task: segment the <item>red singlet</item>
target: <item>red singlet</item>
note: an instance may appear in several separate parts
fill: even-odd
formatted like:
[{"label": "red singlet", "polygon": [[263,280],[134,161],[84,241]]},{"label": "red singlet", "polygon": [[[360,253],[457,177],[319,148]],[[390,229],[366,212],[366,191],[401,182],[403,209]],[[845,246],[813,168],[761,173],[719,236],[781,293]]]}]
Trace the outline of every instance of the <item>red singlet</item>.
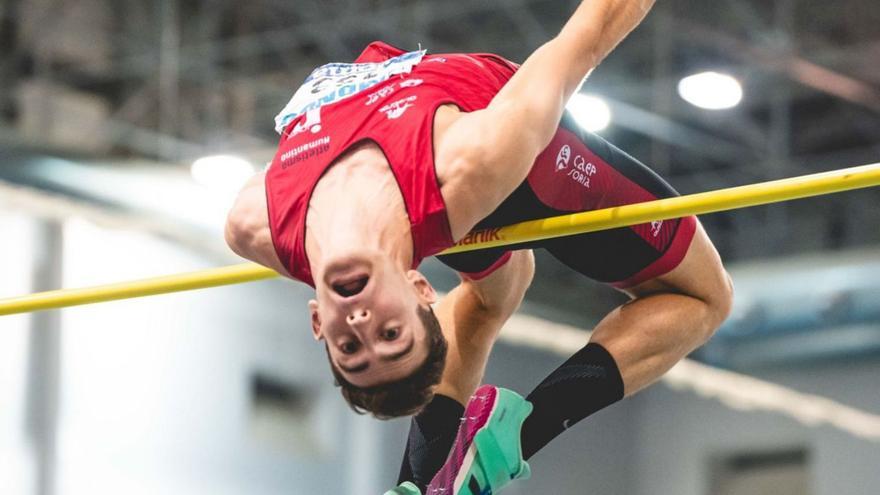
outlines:
[{"label": "red singlet", "polygon": [[[409,217],[413,242],[413,262],[414,268],[425,258],[453,245],[445,206],[435,172],[433,157],[433,123],[435,112],[440,105],[451,103],[468,113],[485,107],[515,71],[515,65],[495,55],[455,54],[425,55],[421,52],[408,53],[380,42],[374,42],[356,59],[355,64],[376,63],[375,67],[347,64],[330,64],[317,69],[293,99],[309,104],[298,109],[293,100],[286,110],[292,110],[278,123],[283,132],[277,152],[266,174],[265,182],[271,232],[275,249],[283,265],[294,278],[315,286],[305,248],[306,214],[311,195],[321,177],[340,155],[359,142],[370,139],[382,150],[398,183]],[[418,62],[402,71],[388,75],[387,68],[406,63]]]}]

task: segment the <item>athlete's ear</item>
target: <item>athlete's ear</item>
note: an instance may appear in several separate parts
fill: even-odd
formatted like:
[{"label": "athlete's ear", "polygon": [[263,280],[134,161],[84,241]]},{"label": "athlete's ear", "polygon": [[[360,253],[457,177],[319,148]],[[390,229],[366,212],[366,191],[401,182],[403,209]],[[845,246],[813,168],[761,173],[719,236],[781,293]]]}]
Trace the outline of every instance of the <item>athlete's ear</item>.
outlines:
[{"label": "athlete's ear", "polygon": [[409,270],[406,274],[407,279],[414,287],[417,293],[422,300],[423,303],[430,304],[436,303],[437,295],[433,287],[427,279],[419,272],[415,270]]},{"label": "athlete's ear", "polygon": [[314,339],[318,341],[325,339],[321,331],[321,324],[320,317],[318,311],[318,302],[312,298],[308,303],[311,319],[311,323]]}]

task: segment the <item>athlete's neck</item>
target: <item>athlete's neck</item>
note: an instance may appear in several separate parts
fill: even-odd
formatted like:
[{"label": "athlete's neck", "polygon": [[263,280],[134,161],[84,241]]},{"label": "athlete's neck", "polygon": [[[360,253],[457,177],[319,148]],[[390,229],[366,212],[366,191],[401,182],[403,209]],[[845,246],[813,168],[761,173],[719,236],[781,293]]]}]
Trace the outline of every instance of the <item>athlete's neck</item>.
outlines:
[{"label": "athlete's neck", "polygon": [[373,144],[359,146],[343,155],[329,168],[316,187],[309,203],[306,231],[306,247],[313,274],[321,273],[326,264],[338,259],[370,252],[390,256],[395,264],[403,270],[411,269],[413,255],[410,225],[402,195],[387,161],[379,148]]}]

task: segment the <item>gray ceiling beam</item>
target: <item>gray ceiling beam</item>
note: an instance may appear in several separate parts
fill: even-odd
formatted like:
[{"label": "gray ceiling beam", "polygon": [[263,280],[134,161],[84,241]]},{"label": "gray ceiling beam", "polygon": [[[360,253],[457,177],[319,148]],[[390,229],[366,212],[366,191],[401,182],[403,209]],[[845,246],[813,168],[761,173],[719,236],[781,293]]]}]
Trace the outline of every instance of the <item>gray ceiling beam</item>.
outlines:
[{"label": "gray ceiling beam", "polygon": [[613,124],[629,130],[691,151],[706,157],[729,163],[745,157],[751,157],[757,152],[748,146],[714,136],[692,127],[674,121],[658,114],[618,100],[609,100],[609,105],[614,113]]},{"label": "gray ceiling beam", "polygon": [[512,0],[507,2],[504,8],[504,12],[517,26],[526,41],[527,45],[537,48],[550,39],[552,35],[545,30],[540,22],[529,10],[527,0]]},{"label": "gray ceiling beam", "polygon": [[[261,56],[274,51],[279,44],[287,46],[289,50],[294,50],[306,43],[321,44],[327,38],[338,32],[370,34],[374,32],[378,33],[387,30],[386,21],[389,16],[396,16],[400,7],[394,7],[349,13],[340,17],[305,23],[285,28],[238,36],[228,39],[182,45],[179,50],[181,72],[185,72],[200,63],[204,63],[204,57],[215,57],[215,61]],[[449,1],[437,3],[432,9],[432,22],[449,20],[477,12],[492,11],[504,8],[505,0],[490,0],[483,2]],[[107,75],[115,78],[146,77],[154,72],[158,63],[158,54],[152,50],[142,54],[124,57],[116,62],[113,73]],[[520,0],[526,2],[533,0]]]},{"label": "gray ceiling beam", "polygon": [[774,47],[760,46],[704,25],[688,21],[680,20],[675,34],[683,40],[697,40],[703,44],[717,48],[746,64],[758,66],[764,69],[784,74],[793,80],[817,91],[837,97],[880,114],[880,89],[850,76],[835,71],[808,60],[796,54]]}]

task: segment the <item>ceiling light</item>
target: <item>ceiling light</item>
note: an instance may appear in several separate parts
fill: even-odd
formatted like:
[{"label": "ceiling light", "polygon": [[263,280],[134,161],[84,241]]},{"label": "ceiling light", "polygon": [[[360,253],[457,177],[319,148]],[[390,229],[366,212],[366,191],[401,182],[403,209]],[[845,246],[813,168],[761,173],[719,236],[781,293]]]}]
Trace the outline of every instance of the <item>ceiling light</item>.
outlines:
[{"label": "ceiling light", "polygon": [[611,120],[611,111],[607,103],[602,99],[596,96],[576,93],[571,98],[565,108],[570,112],[577,123],[586,130],[592,132],[596,132],[605,129],[609,124]]},{"label": "ceiling light", "polygon": [[197,159],[192,163],[191,173],[194,180],[199,184],[209,189],[223,193],[237,192],[243,185],[255,172],[254,166],[248,161],[240,157],[228,155],[215,155]]},{"label": "ceiling light", "polygon": [[698,107],[711,110],[718,110],[731,108],[739,104],[743,96],[742,87],[738,80],[730,75],[709,71],[695,74],[683,78],[678,85],[679,95],[686,101]]}]

